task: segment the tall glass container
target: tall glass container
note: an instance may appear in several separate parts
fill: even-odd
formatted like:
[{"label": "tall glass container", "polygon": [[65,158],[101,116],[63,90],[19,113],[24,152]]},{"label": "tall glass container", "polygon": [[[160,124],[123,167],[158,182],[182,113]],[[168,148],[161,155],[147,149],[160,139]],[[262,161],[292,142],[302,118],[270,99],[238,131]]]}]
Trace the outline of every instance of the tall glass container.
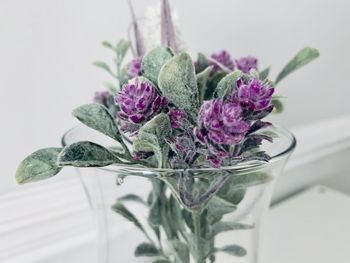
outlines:
[{"label": "tall glass container", "polygon": [[[78,169],[96,224],[97,237],[96,241],[97,253],[96,263],[132,263],[136,262],[167,263],[257,263],[259,256],[259,236],[261,222],[266,211],[269,206],[274,185],[296,144],[295,138],[287,131],[279,127],[270,127],[271,131],[279,136],[272,143],[263,145],[264,150],[273,158],[268,163],[260,162],[251,162],[231,167],[186,170],[154,169],[120,166],[111,166],[104,168],[90,168]],[[65,134],[62,144],[67,145],[83,139],[106,145],[112,143],[96,132],[83,127],[76,127]],[[205,200],[204,205],[199,205],[199,200]],[[179,191],[180,187],[186,191]]]}]

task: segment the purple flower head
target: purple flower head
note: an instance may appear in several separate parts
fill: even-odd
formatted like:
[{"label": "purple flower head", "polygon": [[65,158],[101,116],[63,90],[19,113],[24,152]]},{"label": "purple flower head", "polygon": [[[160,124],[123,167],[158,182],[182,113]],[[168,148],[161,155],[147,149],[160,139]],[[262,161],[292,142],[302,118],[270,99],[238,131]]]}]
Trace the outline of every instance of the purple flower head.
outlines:
[{"label": "purple flower head", "polygon": [[215,168],[220,168],[220,167],[222,163],[222,159],[216,156],[212,155],[211,155],[207,157],[207,161],[209,161],[210,165]]},{"label": "purple flower head", "polygon": [[246,56],[248,57],[243,57],[238,60],[235,61],[236,65],[238,69],[245,73],[249,73],[251,69],[258,69],[258,62],[257,58],[250,56]]},{"label": "purple flower head", "polygon": [[261,81],[257,79],[252,79],[245,85],[241,80],[237,81],[237,91],[233,95],[231,100],[238,101],[243,108],[252,112],[257,112],[262,111],[270,107],[271,107],[271,102],[274,91],[273,87],[267,85],[263,85]]},{"label": "purple flower head", "polygon": [[226,103],[218,99],[213,99],[213,100],[205,102],[202,106],[199,113],[199,124],[201,128],[195,128],[194,133],[197,139],[202,143],[209,142],[213,144],[224,144],[228,145],[237,144],[241,142],[249,128],[249,123],[243,120],[242,115],[242,110],[240,105],[236,103],[230,102]]},{"label": "purple flower head", "polygon": [[168,103],[168,99],[166,97],[162,97],[152,85],[152,84],[146,81],[142,81],[137,78],[134,83],[124,85],[122,89],[115,98],[115,102],[119,105],[120,109],[118,113],[118,117],[126,122],[126,126],[130,126],[128,124],[140,124],[149,120],[161,110]]},{"label": "purple flower head", "polygon": [[137,57],[139,58],[134,58],[130,63],[127,68],[127,74],[131,77],[137,77],[142,75],[141,72],[141,67],[142,57]]},{"label": "purple flower head", "polygon": [[[217,71],[222,68],[221,67],[220,64],[224,66],[226,68],[232,71],[233,71],[234,67],[234,64],[232,59],[230,55],[227,51],[224,50],[218,53],[215,53],[211,55],[211,59],[214,60],[211,64],[214,66],[213,70],[216,71]],[[215,63],[216,60],[219,63]]]},{"label": "purple flower head", "polygon": [[184,110],[180,109],[174,109],[172,108],[169,112],[168,114],[170,118],[172,128],[173,128],[177,129],[183,127],[184,122],[187,120],[188,116],[186,112]]},{"label": "purple flower head", "polygon": [[113,101],[113,98],[111,94],[107,91],[102,91],[100,92],[95,92],[94,98],[93,99],[94,103],[100,104],[108,108],[111,104],[111,101]]}]

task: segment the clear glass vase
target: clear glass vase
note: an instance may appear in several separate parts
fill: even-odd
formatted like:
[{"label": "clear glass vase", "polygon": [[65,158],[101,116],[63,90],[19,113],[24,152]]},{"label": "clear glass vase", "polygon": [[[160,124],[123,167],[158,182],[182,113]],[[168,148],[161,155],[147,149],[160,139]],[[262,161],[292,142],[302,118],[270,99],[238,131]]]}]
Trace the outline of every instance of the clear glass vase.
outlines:
[{"label": "clear glass vase", "polygon": [[[183,170],[137,168],[124,166],[111,166],[104,168],[83,168],[78,170],[96,222],[97,240],[97,254],[96,263],[132,263],[136,262],[167,263],[257,263],[259,254],[259,239],[260,227],[263,216],[269,206],[274,185],[296,144],[295,138],[287,131],[279,127],[270,127],[271,131],[278,135],[274,142],[261,146],[272,158],[269,163],[259,162],[252,162],[219,169],[205,169]],[[63,139],[63,144],[67,145],[83,139],[110,146],[113,142],[92,130],[79,126],[67,132]]]}]

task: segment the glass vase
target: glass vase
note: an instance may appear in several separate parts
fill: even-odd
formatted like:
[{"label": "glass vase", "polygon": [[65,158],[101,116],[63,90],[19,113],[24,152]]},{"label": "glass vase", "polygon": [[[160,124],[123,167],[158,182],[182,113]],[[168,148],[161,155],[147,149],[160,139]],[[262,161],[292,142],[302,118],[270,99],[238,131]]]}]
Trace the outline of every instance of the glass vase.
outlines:
[{"label": "glass vase", "polygon": [[[275,126],[268,129],[276,136],[273,143],[265,143],[262,147],[272,158],[268,163],[254,161],[230,167],[180,170],[143,168],[119,165],[102,168],[85,168],[77,169],[86,193],[96,224],[96,263],[149,263],[257,263],[259,258],[259,236],[262,219],[270,203],[274,185],[296,144],[295,138],[286,130]],[[63,139],[63,146],[82,140],[92,141],[104,145],[112,145],[112,141],[92,130],[79,126],[68,131]]]}]

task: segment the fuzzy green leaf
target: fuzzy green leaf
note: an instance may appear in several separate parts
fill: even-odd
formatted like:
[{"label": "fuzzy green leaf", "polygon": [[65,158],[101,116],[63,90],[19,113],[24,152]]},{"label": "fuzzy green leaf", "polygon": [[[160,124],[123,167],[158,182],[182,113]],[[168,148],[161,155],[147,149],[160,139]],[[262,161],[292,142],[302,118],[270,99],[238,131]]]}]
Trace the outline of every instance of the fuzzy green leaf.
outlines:
[{"label": "fuzzy green leaf", "polygon": [[102,44],[103,47],[111,49],[114,51],[115,51],[114,47],[111,43],[107,41],[103,41]]},{"label": "fuzzy green leaf", "polygon": [[241,78],[243,75],[243,73],[241,71],[237,70],[225,76],[218,84],[216,92],[218,97],[222,99],[223,99],[237,88],[237,83],[236,85],[237,80]]},{"label": "fuzzy green leaf", "polygon": [[251,174],[246,174],[234,175],[230,177],[226,183],[220,190],[217,195],[219,197],[233,204],[238,204],[244,197],[246,188],[257,185],[262,184],[269,182],[272,178],[268,175],[263,173],[249,173]]},{"label": "fuzzy green leaf", "polygon": [[145,231],[143,227],[138,220],[134,215],[134,214],[129,211],[122,203],[118,202],[112,206],[112,210],[117,213],[124,217],[126,219],[131,222],[144,233],[145,233]]},{"label": "fuzzy green leaf", "polygon": [[236,210],[236,206],[229,202],[217,196],[215,196],[208,202],[207,209],[208,213],[207,215],[207,219],[210,224],[213,224],[221,220],[224,214],[230,213]]},{"label": "fuzzy green leaf", "polygon": [[177,239],[175,239],[170,241],[171,245],[172,243],[172,247],[176,253],[175,256],[177,260],[176,262],[183,263],[189,263],[190,261],[189,253],[189,249],[187,244],[183,243],[179,240]]},{"label": "fuzzy green leaf", "polygon": [[146,203],[140,196],[133,194],[128,194],[123,196],[119,198],[118,197],[118,201],[122,202],[125,201],[131,201],[140,203],[146,205]]},{"label": "fuzzy green leaf", "polygon": [[203,102],[207,87],[207,83],[209,79],[209,77],[212,71],[213,67],[214,66],[210,66],[201,72],[197,74],[197,85],[199,94],[199,98],[200,104]]},{"label": "fuzzy green leaf", "polygon": [[80,121],[87,126],[104,134],[118,141],[118,142],[122,141],[121,135],[114,119],[109,112],[107,108],[102,105],[98,104],[87,104],[76,108],[73,112],[73,116],[77,118]]},{"label": "fuzzy green leaf", "polygon": [[246,249],[240,246],[236,245],[229,245],[222,248],[216,250],[219,251],[220,251],[228,254],[233,256],[242,257],[246,256],[247,252]]},{"label": "fuzzy green leaf", "polygon": [[205,93],[204,100],[209,100],[213,99],[216,94],[218,84],[224,77],[228,75],[229,74],[225,71],[219,70],[218,71],[212,72],[212,73],[208,81],[207,89]]},{"label": "fuzzy green leaf", "polygon": [[125,58],[126,54],[130,47],[130,45],[129,41],[125,40],[126,39],[122,39],[117,43],[116,48],[117,58],[120,63],[124,58]]},{"label": "fuzzy green leaf", "polygon": [[284,109],[284,107],[282,101],[278,99],[272,99],[272,102],[271,102],[274,107],[274,111],[272,112],[277,113],[282,113]]},{"label": "fuzzy green leaf", "polygon": [[165,166],[165,162],[167,161],[167,157],[169,149],[165,139],[170,136],[172,131],[169,116],[163,113],[160,113],[144,125],[139,131],[137,138],[134,140],[133,145],[135,151],[153,152],[158,160],[158,164],[159,168]]},{"label": "fuzzy green leaf", "polygon": [[275,82],[276,85],[283,79],[288,75],[303,66],[309,63],[315,59],[319,56],[319,51],[316,49],[309,47],[305,47],[297,53],[297,54],[283,69],[279,74]]},{"label": "fuzzy green leaf", "polygon": [[197,110],[199,106],[198,91],[195,72],[194,65],[190,56],[186,53],[180,53],[167,62],[162,68],[159,75],[158,81],[159,87],[164,96],[168,97],[171,102],[177,107],[188,111],[194,114]]},{"label": "fuzzy green leaf", "polygon": [[254,226],[250,225],[243,224],[234,222],[224,222],[220,221],[222,222],[218,222],[212,226],[213,236],[215,236],[220,233],[229,231],[240,230],[248,230],[254,228]]},{"label": "fuzzy green leaf", "polygon": [[205,54],[201,53],[198,53],[198,55],[197,60],[195,64],[197,74],[198,73],[199,73],[203,71],[208,67],[212,64],[211,63]]},{"label": "fuzzy green leaf", "polygon": [[97,61],[93,63],[93,65],[106,71],[110,74],[114,76],[115,76],[115,75],[110,68],[107,63],[106,63],[102,61]]},{"label": "fuzzy green leaf", "polygon": [[142,60],[141,67],[142,75],[147,78],[151,81],[156,84],[158,84],[158,79],[160,71],[163,65],[173,57],[173,54],[169,47],[158,47],[146,53]]},{"label": "fuzzy green leaf", "polygon": [[159,255],[159,251],[158,250],[153,244],[149,243],[141,243],[141,244],[137,246],[134,253],[136,257],[153,257]]},{"label": "fuzzy green leaf", "polygon": [[16,174],[16,179],[17,183],[22,184],[46,179],[56,175],[62,168],[57,166],[57,160],[58,156],[62,149],[60,148],[46,148],[37,151],[33,153],[24,159],[20,164],[17,169]]},{"label": "fuzzy green leaf", "polygon": [[267,69],[262,70],[259,74],[259,79],[263,81],[268,78],[269,73],[270,71],[270,67],[265,68]]},{"label": "fuzzy green leaf", "polygon": [[59,166],[89,167],[100,167],[107,166],[114,163],[120,163],[120,161],[112,152],[105,148],[97,144],[86,141],[82,141],[84,142],[79,142],[66,146],[61,152],[58,157],[58,162]]}]

